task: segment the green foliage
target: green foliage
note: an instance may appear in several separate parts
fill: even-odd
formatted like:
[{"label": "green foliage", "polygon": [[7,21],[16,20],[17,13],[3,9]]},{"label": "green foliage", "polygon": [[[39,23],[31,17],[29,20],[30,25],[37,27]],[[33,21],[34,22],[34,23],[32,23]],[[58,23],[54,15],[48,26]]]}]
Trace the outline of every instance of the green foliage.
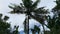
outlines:
[{"label": "green foliage", "polygon": [[35,31],[40,32],[40,28],[39,27],[35,25],[34,27]]},{"label": "green foliage", "polygon": [[7,16],[6,15],[3,19],[2,16],[4,15],[0,14],[0,34],[18,34],[18,28],[17,26],[13,32],[12,33],[10,27],[11,29],[11,25],[6,21],[10,18]]},{"label": "green foliage", "polygon": [[39,34],[40,30],[40,28],[38,26],[34,25],[34,29],[31,29],[32,33],[32,34],[36,34],[37,31],[38,33]]},{"label": "green foliage", "polygon": [[55,1],[56,5],[53,9],[53,10],[58,12],[60,9],[60,0],[57,0]]},{"label": "green foliage", "polygon": [[60,34],[60,0],[56,0],[55,3],[56,1],[56,5],[52,10],[52,11],[54,14],[53,18],[52,19],[49,15],[48,17],[48,21],[47,19],[48,25],[49,30],[50,28],[50,34]]},{"label": "green foliage", "polygon": [[[4,19],[2,19],[2,14],[0,14],[0,34],[10,34],[10,30],[9,27],[10,29],[10,24],[4,21]],[[5,18],[8,16],[4,17]]]},{"label": "green foliage", "polygon": [[22,0],[23,3],[26,8],[30,8],[32,4],[31,1],[32,0]]}]

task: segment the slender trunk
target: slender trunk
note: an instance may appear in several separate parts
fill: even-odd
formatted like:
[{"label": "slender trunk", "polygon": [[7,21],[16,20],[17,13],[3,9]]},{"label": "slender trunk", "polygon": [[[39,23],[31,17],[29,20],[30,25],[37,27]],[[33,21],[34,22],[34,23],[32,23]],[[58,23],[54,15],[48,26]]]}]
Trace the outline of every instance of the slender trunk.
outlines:
[{"label": "slender trunk", "polygon": [[27,19],[26,27],[27,31],[27,34],[29,34],[29,16],[28,14]]},{"label": "slender trunk", "polygon": [[24,30],[25,34],[29,34],[29,17],[28,14],[24,22]]},{"label": "slender trunk", "polygon": [[27,16],[24,22],[24,30],[25,34],[27,34],[26,24],[27,22]]},{"label": "slender trunk", "polygon": [[43,23],[42,25],[43,29],[43,33],[45,34],[45,29]]}]

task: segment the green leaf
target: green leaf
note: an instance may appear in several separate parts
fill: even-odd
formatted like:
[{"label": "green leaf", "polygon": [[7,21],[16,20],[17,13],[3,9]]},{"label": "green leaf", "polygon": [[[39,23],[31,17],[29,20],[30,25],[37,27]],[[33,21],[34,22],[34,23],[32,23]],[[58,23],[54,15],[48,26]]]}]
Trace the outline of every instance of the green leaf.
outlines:
[{"label": "green leaf", "polygon": [[40,1],[41,0],[35,0],[37,1],[33,3],[31,7],[34,8],[36,8],[38,4]]}]

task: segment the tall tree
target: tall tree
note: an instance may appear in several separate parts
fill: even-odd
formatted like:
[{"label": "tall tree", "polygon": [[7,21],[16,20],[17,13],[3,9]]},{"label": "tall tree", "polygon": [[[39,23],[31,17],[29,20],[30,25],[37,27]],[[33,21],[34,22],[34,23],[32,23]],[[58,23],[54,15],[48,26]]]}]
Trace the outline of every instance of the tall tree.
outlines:
[{"label": "tall tree", "polygon": [[12,4],[14,5],[14,7],[12,6],[8,6],[12,9],[14,10],[9,13],[11,13],[16,14],[14,13],[19,14],[26,14],[27,18],[27,22],[26,25],[28,26],[24,26],[27,28],[27,34],[29,34],[29,18],[32,18],[36,20],[42,24],[44,24],[44,17],[46,13],[47,15],[48,11],[44,9],[44,7],[37,8],[37,6],[40,1],[41,0],[36,0],[36,2],[34,2],[31,0],[22,0],[23,3],[19,3],[21,4],[19,5]]}]

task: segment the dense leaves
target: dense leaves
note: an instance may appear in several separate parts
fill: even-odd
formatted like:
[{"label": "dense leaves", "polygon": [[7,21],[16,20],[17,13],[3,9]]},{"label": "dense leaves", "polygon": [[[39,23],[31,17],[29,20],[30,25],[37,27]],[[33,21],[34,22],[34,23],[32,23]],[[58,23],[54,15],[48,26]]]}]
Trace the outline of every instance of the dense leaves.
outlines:
[{"label": "dense leaves", "polygon": [[[18,34],[18,27],[16,27],[14,31],[12,31],[10,23],[9,23],[6,21],[10,18],[7,16],[6,15],[3,19],[2,16],[4,15],[0,14],[0,34],[14,34]],[[15,33],[15,32],[16,32],[17,33]]]},{"label": "dense leaves", "polygon": [[[0,34],[10,34],[10,30],[9,27],[10,29],[10,24],[3,20],[5,19],[2,19],[2,14],[0,14]],[[4,17],[7,21],[6,17],[8,16]]]}]

